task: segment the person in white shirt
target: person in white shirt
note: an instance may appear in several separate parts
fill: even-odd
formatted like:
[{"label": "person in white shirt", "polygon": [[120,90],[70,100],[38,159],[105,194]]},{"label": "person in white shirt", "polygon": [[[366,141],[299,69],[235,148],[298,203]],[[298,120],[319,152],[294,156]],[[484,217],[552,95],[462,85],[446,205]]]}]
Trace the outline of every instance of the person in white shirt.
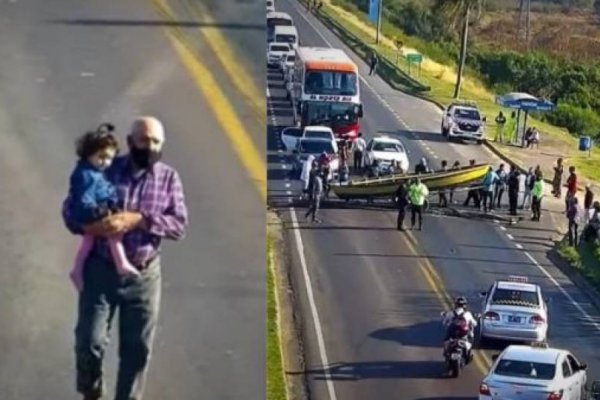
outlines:
[{"label": "person in white shirt", "polygon": [[365,150],[367,145],[365,140],[362,136],[362,132],[358,132],[358,138],[353,142],[352,147],[354,160],[353,165],[355,171],[361,171],[363,168],[363,158]]},{"label": "person in white shirt", "polygon": [[444,342],[444,349],[447,341],[457,335],[452,330],[451,328],[455,320],[460,319],[465,319],[468,328],[468,332],[466,335],[468,339],[466,346],[469,360],[471,356],[472,342],[474,335],[474,331],[477,325],[477,322],[471,312],[467,310],[468,303],[465,297],[460,296],[455,300],[454,309],[444,313],[442,323],[447,330]]}]

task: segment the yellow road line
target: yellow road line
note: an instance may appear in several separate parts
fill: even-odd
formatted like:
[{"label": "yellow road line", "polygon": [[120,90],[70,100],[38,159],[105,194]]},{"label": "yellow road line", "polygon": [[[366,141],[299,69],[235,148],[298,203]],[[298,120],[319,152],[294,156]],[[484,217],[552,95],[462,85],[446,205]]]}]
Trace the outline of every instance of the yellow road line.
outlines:
[{"label": "yellow road line", "polygon": [[[266,123],[266,102],[264,90],[261,91],[256,85],[254,80],[240,61],[240,56],[237,56],[227,40],[217,27],[215,22],[206,9],[200,2],[195,1],[188,4],[192,7],[196,18],[200,21],[207,24],[206,28],[198,29],[208,45],[223,67],[229,78],[236,88],[246,99],[260,121]],[[170,8],[166,0],[153,0],[153,3],[167,15],[172,20],[176,20],[175,15]]]},{"label": "yellow road line", "polygon": [[[452,308],[452,298],[445,289],[441,279],[433,267],[430,261],[427,257],[423,256],[421,261],[417,262],[419,267],[429,285],[444,308],[448,309]],[[479,370],[485,375],[492,364],[482,350],[474,350],[474,361]],[[409,249],[415,256],[419,256],[417,249],[419,247],[412,233],[408,232],[408,235],[403,235],[403,240]]]},{"label": "yellow road line", "polygon": [[223,129],[240,161],[247,171],[259,192],[262,200],[266,202],[266,164],[244,126],[238,117],[232,105],[210,71],[185,45],[179,37],[177,30],[170,28],[165,28],[166,33],[184,66],[188,70],[197,86],[204,96],[215,118]]}]

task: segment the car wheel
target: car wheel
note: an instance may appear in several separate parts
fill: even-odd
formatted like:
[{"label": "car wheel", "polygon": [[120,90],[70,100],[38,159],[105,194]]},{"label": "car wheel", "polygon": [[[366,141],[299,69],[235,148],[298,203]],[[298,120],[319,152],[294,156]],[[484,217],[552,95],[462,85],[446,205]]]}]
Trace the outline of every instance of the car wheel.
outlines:
[{"label": "car wheel", "polygon": [[443,127],[443,126],[442,124],[441,131],[441,132],[443,136],[447,136],[448,135],[448,131],[447,129]]}]

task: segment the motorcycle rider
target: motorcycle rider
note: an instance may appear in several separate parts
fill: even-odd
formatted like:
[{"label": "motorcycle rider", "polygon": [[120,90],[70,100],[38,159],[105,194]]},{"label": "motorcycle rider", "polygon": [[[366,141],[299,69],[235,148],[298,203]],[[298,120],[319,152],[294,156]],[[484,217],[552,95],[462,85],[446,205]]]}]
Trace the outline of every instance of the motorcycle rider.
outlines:
[{"label": "motorcycle rider", "polygon": [[474,335],[474,330],[477,325],[477,322],[471,312],[467,308],[468,302],[466,298],[462,296],[455,298],[454,309],[445,313],[444,314],[442,323],[446,329],[446,335],[444,341],[444,356],[447,350],[448,341],[451,339],[466,339],[465,344],[467,352],[467,365],[472,359],[472,342]]}]

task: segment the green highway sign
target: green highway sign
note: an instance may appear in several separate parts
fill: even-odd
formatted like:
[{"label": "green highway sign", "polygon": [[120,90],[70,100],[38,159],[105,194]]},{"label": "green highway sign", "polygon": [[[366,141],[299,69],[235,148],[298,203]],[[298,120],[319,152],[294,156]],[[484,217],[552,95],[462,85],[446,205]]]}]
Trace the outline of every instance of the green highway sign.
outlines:
[{"label": "green highway sign", "polygon": [[412,63],[418,63],[422,62],[423,57],[421,54],[415,53],[410,53],[412,54],[407,54],[406,57],[407,62]]}]

